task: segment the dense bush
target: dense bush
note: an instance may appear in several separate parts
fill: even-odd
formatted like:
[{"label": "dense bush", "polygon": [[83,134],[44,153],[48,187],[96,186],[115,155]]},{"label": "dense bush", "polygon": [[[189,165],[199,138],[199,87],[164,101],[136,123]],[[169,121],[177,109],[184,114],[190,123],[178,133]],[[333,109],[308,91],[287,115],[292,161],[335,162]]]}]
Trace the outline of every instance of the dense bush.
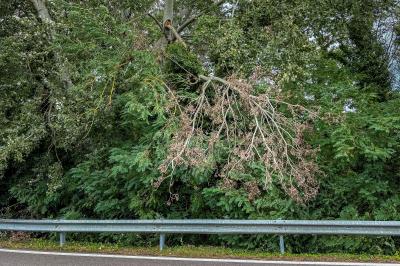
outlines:
[{"label": "dense bush", "polygon": [[[379,38],[379,31],[393,29],[376,27],[376,21],[395,20],[397,5],[391,1],[324,1],[238,1],[237,5],[214,6],[210,1],[177,1],[176,23],[181,24],[187,16],[184,6],[190,6],[192,14],[205,13],[182,32],[186,46],[176,42],[163,47],[159,45],[163,35],[146,12],[150,10],[160,19],[162,8],[151,1],[72,1],[54,0],[46,3],[54,22],[45,24],[38,18],[33,5],[14,0],[0,5],[0,216],[7,218],[68,218],[137,219],[178,218],[400,220],[400,96],[389,65],[398,62],[395,42],[389,53],[384,41]],[[275,95],[282,103],[276,105],[276,111],[296,125],[307,125],[307,129],[301,132],[305,145],[317,153],[307,159],[319,167],[313,175],[319,186],[318,194],[304,200],[295,197],[284,184],[291,184],[302,193],[300,181],[289,183],[290,173],[280,177],[274,172],[269,183],[264,180],[270,169],[261,158],[244,161],[242,171],[223,171],[230,160],[230,151],[240,145],[222,136],[213,153],[197,164],[179,164],[169,172],[160,168],[167,160],[184,124],[179,109],[189,112],[201,93],[204,82],[199,75],[218,76],[234,82],[245,81],[254,86],[256,95]],[[336,237],[288,237],[288,248],[294,252],[334,252],[338,251],[392,253],[399,249],[398,238]],[[275,250],[277,243],[275,236],[177,236],[170,239],[171,243],[205,243]],[[204,116],[190,147],[207,149],[214,128],[221,123],[209,111]],[[103,241],[124,241],[134,244],[144,244],[156,240],[152,237],[101,235]],[[246,122],[250,113],[238,100],[233,107],[244,113],[238,125],[241,133],[255,125]],[[222,87],[204,93],[212,106],[217,106],[218,92]],[[295,115],[283,102],[317,113],[313,118],[306,111]],[[68,75],[74,85],[66,87],[62,75]],[[235,111],[225,120],[233,124]],[[258,150],[268,155],[266,148]],[[231,90],[228,97],[236,97]]]}]

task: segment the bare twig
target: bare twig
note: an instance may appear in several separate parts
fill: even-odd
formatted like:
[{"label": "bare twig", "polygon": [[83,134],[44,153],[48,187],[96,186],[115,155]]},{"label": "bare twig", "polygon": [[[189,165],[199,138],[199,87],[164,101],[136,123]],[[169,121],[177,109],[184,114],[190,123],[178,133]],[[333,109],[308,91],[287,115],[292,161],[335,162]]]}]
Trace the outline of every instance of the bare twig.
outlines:
[{"label": "bare twig", "polygon": [[[273,91],[255,94],[254,88],[251,84],[233,77],[226,79],[210,76],[199,76],[198,79],[205,81],[198,96],[191,104],[177,103],[181,106],[180,119],[181,126],[174,137],[167,158],[160,167],[160,171],[165,174],[179,166],[184,165],[194,167],[211,160],[214,155],[216,143],[223,145],[230,150],[220,174],[222,178],[228,178],[232,173],[245,171],[246,165],[251,162],[259,162],[264,164],[265,172],[265,186],[270,185],[275,178],[281,184],[285,191],[296,201],[303,202],[315,196],[318,188],[314,176],[318,169],[316,165],[311,159],[315,156],[315,152],[302,138],[309,125],[304,120],[304,115],[315,116],[315,114],[301,106],[291,104],[281,100],[282,97]],[[287,113],[280,112],[278,106],[286,105]],[[203,123],[205,117],[209,122],[206,127]],[[248,184],[255,191],[254,183]],[[207,148],[203,147],[208,142]]]}]

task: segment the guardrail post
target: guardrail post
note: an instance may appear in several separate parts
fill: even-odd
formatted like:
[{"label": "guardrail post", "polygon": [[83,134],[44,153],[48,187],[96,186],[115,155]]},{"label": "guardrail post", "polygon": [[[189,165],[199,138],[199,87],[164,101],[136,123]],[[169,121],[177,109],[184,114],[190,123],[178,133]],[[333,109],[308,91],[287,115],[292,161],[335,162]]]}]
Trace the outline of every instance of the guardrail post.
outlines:
[{"label": "guardrail post", "polygon": [[285,252],[285,246],[284,239],[283,235],[280,235],[279,238],[280,253],[283,255]]},{"label": "guardrail post", "polygon": [[160,247],[160,250],[161,252],[164,248],[165,244],[165,236],[166,238],[165,234],[160,234],[160,239],[159,243]]},{"label": "guardrail post", "polygon": [[60,232],[59,239],[60,237],[60,247],[63,247],[66,242],[66,233],[64,232]]}]

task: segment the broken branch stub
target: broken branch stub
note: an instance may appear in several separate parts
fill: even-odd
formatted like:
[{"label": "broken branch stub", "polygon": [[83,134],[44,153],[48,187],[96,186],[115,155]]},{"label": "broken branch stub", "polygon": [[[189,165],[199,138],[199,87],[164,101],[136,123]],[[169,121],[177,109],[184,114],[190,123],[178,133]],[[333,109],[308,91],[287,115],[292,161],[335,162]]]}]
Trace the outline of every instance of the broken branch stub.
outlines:
[{"label": "broken branch stub", "polygon": [[174,0],[166,0],[165,3],[164,11],[163,22],[164,31],[167,37],[168,41],[172,41],[173,37],[174,37],[172,33],[170,28],[173,24],[173,20],[174,12],[173,13]]}]

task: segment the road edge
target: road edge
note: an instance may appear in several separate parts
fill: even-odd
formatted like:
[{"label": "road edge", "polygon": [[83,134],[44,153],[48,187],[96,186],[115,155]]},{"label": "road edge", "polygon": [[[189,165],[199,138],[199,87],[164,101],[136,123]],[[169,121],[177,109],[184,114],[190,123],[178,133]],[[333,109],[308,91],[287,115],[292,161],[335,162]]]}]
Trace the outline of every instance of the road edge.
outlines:
[{"label": "road edge", "polygon": [[0,248],[0,253],[13,253],[18,254],[41,255],[61,256],[84,257],[104,258],[125,259],[155,260],[170,261],[197,262],[231,263],[250,264],[292,265],[295,263],[298,265],[323,266],[375,266],[373,265],[382,266],[400,266],[400,263],[377,263],[355,262],[326,262],[304,261],[284,261],[272,260],[270,261],[266,260],[244,259],[225,259],[203,258],[182,258],[178,257],[158,256],[143,256],[108,254],[79,253],[44,251],[23,250],[9,249],[4,249]]}]

